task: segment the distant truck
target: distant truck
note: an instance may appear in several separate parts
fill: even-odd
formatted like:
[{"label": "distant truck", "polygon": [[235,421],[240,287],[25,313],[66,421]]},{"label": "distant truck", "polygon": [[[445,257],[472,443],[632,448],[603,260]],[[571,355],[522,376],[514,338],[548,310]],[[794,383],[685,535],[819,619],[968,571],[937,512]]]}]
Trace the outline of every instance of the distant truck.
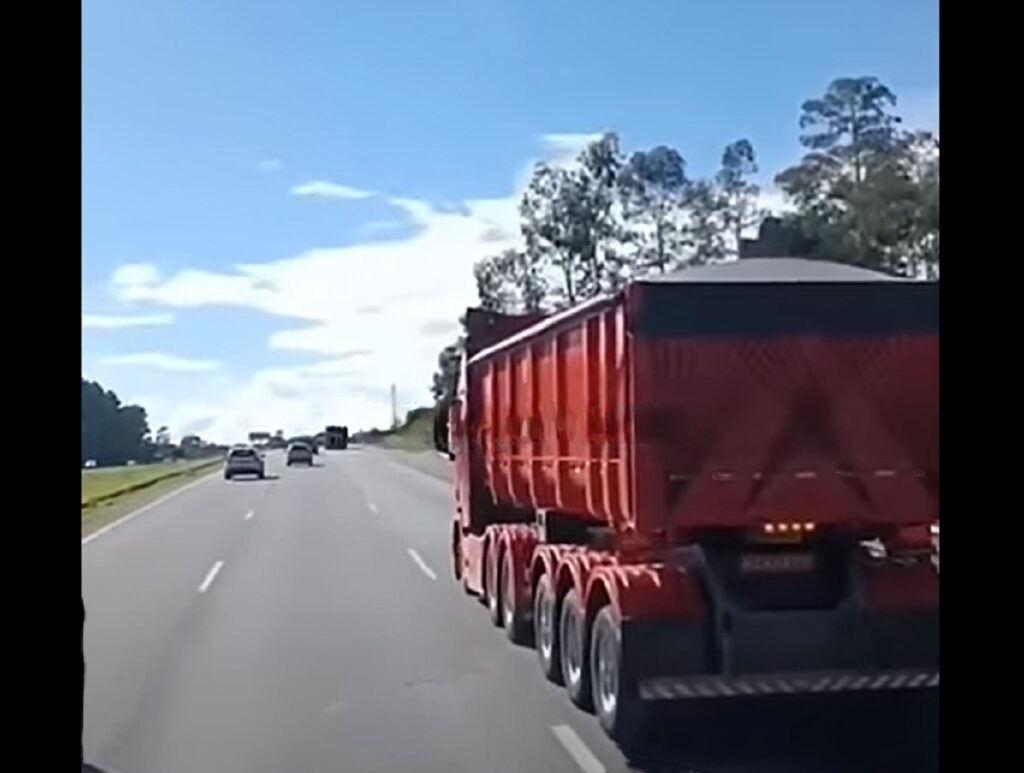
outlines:
[{"label": "distant truck", "polygon": [[325,448],[329,450],[345,450],[348,446],[349,434],[347,426],[327,426],[325,432]]},{"label": "distant truck", "polygon": [[859,269],[818,262],[753,259],[635,282],[614,296],[587,302],[543,320],[475,312],[467,314],[467,348],[450,408],[447,444],[438,437],[439,450],[454,452],[454,515],[450,536],[454,575],[468,593],[478,595],[511,640],[533,642],[544,677],[564,686],[574,704],[595,711],[605,732],[624,745],[637,739],[654,700],[754,700],[773,694],[901,690],[938,687],[939,578],[931,528],[938,524],[938,284],[896,280]]}]

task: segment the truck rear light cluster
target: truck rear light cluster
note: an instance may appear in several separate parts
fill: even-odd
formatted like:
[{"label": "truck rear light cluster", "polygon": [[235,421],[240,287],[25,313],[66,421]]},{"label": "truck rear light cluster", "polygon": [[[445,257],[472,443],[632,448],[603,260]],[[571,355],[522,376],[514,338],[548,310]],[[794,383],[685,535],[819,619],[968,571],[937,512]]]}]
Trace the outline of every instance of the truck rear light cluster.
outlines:
[{"label": "truck rear light cluster", "polygon": [[812,522],[780,522],[778,523],[767,523],[763,524],[763,530],[765,534],[771,535],[782,534],[780,535],[807,533],[813,532],[816,528],[816,524]]}]

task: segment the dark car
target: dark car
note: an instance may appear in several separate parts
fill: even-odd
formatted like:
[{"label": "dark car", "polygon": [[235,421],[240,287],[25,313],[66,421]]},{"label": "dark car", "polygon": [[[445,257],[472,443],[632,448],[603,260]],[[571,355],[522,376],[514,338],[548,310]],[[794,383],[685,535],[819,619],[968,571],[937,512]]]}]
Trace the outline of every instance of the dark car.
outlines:
[{"label": "dark car", "polygon": [[301,442],[291,443],[287,450],[286,459],[287,466],[291,466],[297,464],[304,464],[310,466],[313,464],[313,451],[310,445]]}]

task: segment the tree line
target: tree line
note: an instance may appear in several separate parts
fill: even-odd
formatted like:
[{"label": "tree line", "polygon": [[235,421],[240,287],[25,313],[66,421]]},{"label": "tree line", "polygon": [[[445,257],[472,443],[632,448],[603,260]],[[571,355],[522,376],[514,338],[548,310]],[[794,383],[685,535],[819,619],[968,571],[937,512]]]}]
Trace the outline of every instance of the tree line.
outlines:
[{"label": "tree line", "polygon": [[81,466],[90,461],[99,466],[123,465],[129,462],[145,463],[174,459],[198,458],[221,452],[223,448],[205,441],[197,435],[186,435],[178,445],[172,442],[167,426],[160,426],[155,434],[151,432],[146,411],[142,406],[123,404],[115,393],[102,387],[99,383],[82,378],[81,409]]},{"label": "tree line", "polygon": [[81,465],[85,464],[87,460],[93,460],[100,466],[123,464],[129,460],[138,460],[146,457],[146,445],[149,440],[149,428],[145,409],[139,406],[123,404],[114,392],[103,388],[99,383],[88,381],[83,377],[81,399]]},{"label": "tree line", "polygon": [[[784,194],[790,211],[769,215],[759,206],[760,187],[753,181],[759,170],[755,148],[747,138],[736,139],[724,148],[717,171],[709,177],[691,177],[681,152],[665,144],[624,155],[618,135],[610,132],[586,146],[570,166],[537,163],[519,206],[522,247],[483,257],[473,268],[481,308],[502,312],[550,311],[620,289],[633,278],[743,257],[766,256],[804,257],[851,264],[899,276],[939,279],[939,139],[930,132],[903,128],[895,94],[875,76],[834,79],[821,96],[804,101],[799,114],[800,143],[806,152],[798,163],[774,175],[775,186]],[[431,389],[436,401],[448,399],[464,338],[441,351]],[[745,239],[743,234],[760,225],[758,239]]]}]

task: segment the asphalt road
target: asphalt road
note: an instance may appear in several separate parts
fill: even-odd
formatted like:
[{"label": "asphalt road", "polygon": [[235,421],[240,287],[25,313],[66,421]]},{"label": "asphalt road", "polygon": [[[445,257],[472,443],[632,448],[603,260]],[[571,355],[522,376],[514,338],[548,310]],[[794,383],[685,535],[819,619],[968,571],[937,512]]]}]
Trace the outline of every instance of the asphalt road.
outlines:
[{"label": "asphalt road", "polygon": [[280,454],[269,456],[270,480],[225,482],[218,474],[204,479],[83,545],[83,589],[88,617],[86,633],[87,678],[85,747],[87,760],[120,773],[589,773],[624,771],[727,773],[896,773],[937,770],[937,702],[913,697],[879,701],[874,695],[829,704],[786,701],[749,708],[694,712],[684,706],[664,711],[645,751],[632,761],[602,735],[594,718],[573,708],[561,689],[544,682],[531,649],[513,646],[487,621],[484,608],[464,594],[451,578],[446,544],[450,502],[447,462],[433,456],[355,449],[319,455],[316,469],[285,468]]}]

